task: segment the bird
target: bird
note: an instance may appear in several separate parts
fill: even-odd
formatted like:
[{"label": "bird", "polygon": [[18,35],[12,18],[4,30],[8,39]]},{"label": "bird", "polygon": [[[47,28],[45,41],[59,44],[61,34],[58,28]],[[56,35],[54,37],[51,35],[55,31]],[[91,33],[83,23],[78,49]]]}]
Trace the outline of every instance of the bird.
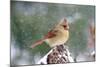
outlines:
[{"label": "bird", "polygon": [[32,47],[30,48],[33,48],[39,45],[40,45],[45,42],[52,48],[56,46],[58,46],[64,44],[68,41],[69,37],[69,26],[68,22],[66,18],[62,18],[58,23],[58,24],[55,25],[44,37],[39,40],[38,40],[30,46]]}]

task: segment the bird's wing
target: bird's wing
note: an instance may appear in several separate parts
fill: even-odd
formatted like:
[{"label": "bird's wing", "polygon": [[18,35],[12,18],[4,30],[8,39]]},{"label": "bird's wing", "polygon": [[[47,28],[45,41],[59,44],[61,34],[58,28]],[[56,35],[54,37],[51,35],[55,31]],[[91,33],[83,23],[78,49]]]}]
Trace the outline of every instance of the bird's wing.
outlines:
[{"label": "bird's wing", "polygon": [[46,39],[51,38],[57,35],[54,33],[57,31],[52,30],[48,32],[47,35],[46,34],[44,38],[39,40],[32,44],[34,45],[31,45],[31,48],[33,48],[38,45],[43,43],[45,40]]},{"label": "bird's wing", "polygon": [[45,39],[51,38],[56,36],[55,32],[57,31],[52,30],[51,31],[50,30],[44,38]]}]

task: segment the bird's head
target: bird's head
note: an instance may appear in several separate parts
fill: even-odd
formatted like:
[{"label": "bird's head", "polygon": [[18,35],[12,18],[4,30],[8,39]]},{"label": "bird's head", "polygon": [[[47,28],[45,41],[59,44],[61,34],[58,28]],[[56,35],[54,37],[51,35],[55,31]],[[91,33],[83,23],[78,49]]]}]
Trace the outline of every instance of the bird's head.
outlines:
[{"label": "bird's head", "polygon": [[56,26],[65,30],[69,30],[69,27],[68,22],[66,18],[64,18],[59,22],[60,23]]}]

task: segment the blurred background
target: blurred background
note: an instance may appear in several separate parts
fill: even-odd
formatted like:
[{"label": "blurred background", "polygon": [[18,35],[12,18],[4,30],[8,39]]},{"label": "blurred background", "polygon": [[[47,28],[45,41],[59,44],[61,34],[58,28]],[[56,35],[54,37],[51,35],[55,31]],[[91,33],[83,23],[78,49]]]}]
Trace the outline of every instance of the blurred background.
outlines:
[{"label": "blurred background", "polygon": [[48,45],[49,44],[43,43],[43,44],[38,46],[33,49],[30,48],[31,45],[37,40],[43,37],[43,35],[44,35],[58,23],[62,18],[66,17],[69,23],[70,29],[70,36],[68,42],[64,45],[68,47],[71,54],[71,55],[75,61],[76,62],[86,62],[95,61],[95,58],[91,53],[95,52],[95,6],[86,5],[82,5],[66,4],[48,3],[33,2],[17,1],[11,1],[11,37],[11,58],[10,56],[11,61],[11,65],[28,65],[37,64],[37,63],[44,55],[48,53],[51,49]]}]

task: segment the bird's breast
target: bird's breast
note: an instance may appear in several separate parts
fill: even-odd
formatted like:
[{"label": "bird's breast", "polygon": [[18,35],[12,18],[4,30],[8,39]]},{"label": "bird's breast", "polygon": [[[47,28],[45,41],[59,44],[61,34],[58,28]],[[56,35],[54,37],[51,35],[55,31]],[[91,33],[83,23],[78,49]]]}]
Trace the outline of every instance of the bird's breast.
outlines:
[{"label": "bird's breast", "polygon": [[54,37],[47,39],[46,38],[46,42],[50,45],[48,46],[52,47],[63,44],[68,40],[69,36],[69,32],[67,31],[63,31],[65,32],[62,32],[58,34]]}]

